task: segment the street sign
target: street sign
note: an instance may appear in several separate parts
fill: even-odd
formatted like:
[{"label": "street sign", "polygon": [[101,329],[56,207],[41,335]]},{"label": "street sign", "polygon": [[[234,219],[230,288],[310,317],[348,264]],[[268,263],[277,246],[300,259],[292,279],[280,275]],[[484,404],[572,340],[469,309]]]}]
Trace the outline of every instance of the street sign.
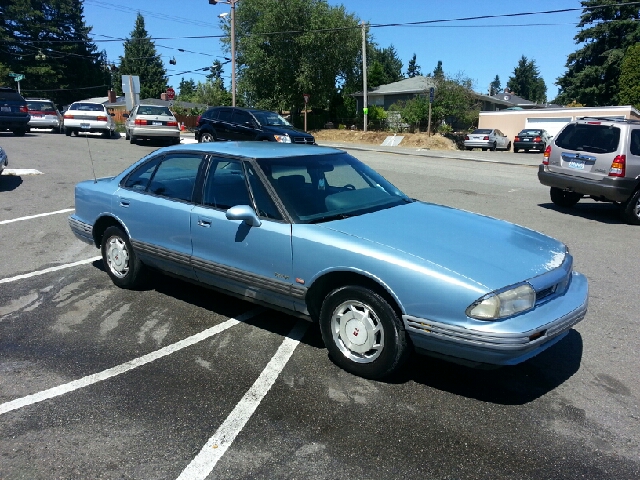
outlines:
[{"label": "street sign", "polygon": [[24,74],[12,73],[14,72],[10,73],[9,72],[9,76],[15,78],[13,79],[17,82],[19,82],[25,78],[25,76]]},{"label": "street sign", "polygon": [[303,94],[305,104],[308,104],[310,98],[310,94],[305,94],[307,93]]},{"label": "street sign", "polygon": [[432,103],[434,102],[435,90],[434,86],[433,88],[432,86],[429,91],[429,102]]},{"label": "street sign", "polygon": [[174,100],[175,96],[175,91],[172,87],[168,87],[166,90],[166,98],[171,101]]}]

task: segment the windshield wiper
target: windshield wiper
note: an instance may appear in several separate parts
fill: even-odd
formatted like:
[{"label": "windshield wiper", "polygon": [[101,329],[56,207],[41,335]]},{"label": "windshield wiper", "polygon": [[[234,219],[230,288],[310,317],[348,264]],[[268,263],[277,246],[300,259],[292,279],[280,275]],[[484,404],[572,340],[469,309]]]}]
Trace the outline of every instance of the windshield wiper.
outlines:
[{"label": "windshield wiper", "polygon": [[339,220],[349,218],[353,216],[353,215],[341,213],[339,214],[329,215],[314,219],[310,220],[308,223],[314,224],[317,223],[321,223],[335,220]]}]

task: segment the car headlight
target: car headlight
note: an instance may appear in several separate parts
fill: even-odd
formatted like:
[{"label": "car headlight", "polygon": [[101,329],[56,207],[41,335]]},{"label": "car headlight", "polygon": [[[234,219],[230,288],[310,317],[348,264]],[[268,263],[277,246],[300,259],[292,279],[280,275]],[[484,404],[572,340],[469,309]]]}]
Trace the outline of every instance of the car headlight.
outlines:
[{"label": "car headlight", "polygon": [[467,316],[481,320],[493,320],[511,316],[525,311],[534,307],[536,299],[536,294],[534,289],[527,283],[498,293],[493,293],[485,295],[472,304],[467,310]]},{"label": "car headlight", "polygon": [[275,140],[280,143],[292,143],[291,140],[291,139],[288,134],[283,134],[285,135],[274,135]]}]

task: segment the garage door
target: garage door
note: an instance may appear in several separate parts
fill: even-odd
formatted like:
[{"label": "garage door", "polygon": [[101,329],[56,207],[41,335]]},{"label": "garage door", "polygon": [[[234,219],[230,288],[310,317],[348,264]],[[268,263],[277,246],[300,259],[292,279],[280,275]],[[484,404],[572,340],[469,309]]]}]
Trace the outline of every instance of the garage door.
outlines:
[{"label": "garage door", "polygon": [[545,129],[552,137],[556,135],[567,123],[572,121],[574,119],[571,117],[560,117],[556,118],[552,117],[539,117],[537,118],[527,118],[525,126],[526,129],[532,128]]}]

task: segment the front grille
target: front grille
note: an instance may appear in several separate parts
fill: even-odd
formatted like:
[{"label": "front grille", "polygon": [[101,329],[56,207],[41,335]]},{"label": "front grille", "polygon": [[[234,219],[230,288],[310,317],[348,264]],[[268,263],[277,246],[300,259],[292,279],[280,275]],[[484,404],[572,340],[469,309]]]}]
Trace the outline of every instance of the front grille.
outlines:
[{"label": "front grille", "polygon": [[314,142],[314,138],[312,137],[292,137],[292,139],[293,143],[302,144],[313,144]]}]

